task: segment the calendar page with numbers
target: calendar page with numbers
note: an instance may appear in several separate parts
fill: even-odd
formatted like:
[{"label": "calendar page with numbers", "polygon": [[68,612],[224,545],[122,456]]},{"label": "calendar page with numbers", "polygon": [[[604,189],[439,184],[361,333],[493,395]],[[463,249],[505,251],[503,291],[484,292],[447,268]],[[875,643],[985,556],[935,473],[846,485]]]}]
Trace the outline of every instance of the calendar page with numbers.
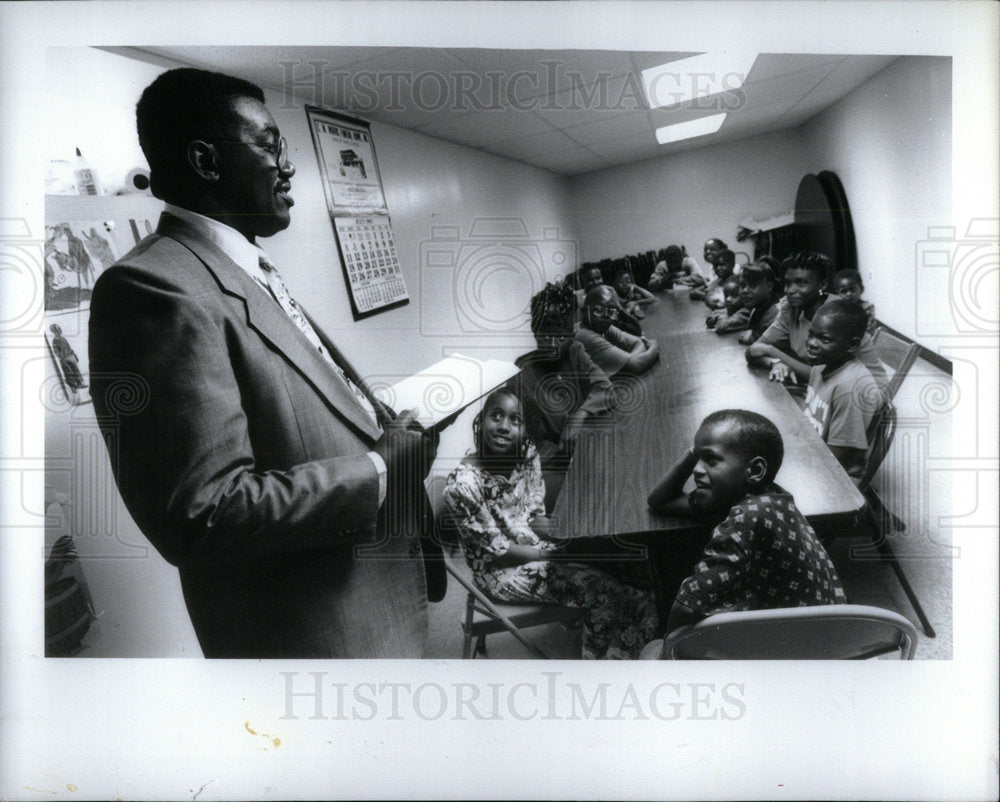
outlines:
[{"label": "calendar page with numbers", "polygon": [[350,292],[353,309],[356,319],[409,301],[408,295],[394,244],[389,216],[337,217],[333,218],[344,270]]}]

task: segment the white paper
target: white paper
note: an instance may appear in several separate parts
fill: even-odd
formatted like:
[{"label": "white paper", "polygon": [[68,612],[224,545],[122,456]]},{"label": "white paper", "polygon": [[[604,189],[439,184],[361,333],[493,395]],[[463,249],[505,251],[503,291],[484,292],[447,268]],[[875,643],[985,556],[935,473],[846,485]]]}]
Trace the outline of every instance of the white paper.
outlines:
[{"label": "white paper", "polygon": [[376,392],[382,401],[398,412],[417,408],[417,419],[425,428],[435,426],[446,418],[481,398],[520,371],[514,363],[493,359],[482,361],[460,354],[454,354],[408,378],[392,386]]}]

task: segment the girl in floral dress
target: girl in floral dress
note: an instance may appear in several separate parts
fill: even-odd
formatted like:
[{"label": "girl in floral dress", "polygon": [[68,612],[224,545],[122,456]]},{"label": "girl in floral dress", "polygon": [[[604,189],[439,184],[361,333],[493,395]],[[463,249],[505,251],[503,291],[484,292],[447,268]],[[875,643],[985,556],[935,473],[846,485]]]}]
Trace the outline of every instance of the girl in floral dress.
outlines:
[{"label": "girl in floral dress", "polygon": [[560,547],[544,508],[545,489],[538,454],[526,436],[525,414],[517,394],[503,387],[491,394],[473,425],[475,448],[449,475],[444,492],[445,503],[456,524],[477,585],[493,600],[507,602],[544,602],[584,609],[582,655],[586,659],[632,659],[655,634],[656,612],[652,594],[620,583],[602,571],[570,560],[559,553]]}]

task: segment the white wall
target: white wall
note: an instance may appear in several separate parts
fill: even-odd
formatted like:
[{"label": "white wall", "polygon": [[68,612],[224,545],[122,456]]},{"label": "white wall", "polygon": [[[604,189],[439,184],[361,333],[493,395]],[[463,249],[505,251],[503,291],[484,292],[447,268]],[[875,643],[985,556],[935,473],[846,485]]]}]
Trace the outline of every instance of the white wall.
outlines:
[{"label": "white wall", "polygon": [[737,224],[748,215],[765,216],[793,209],[798,182],[806,170],[799,130],[770,133],[735,142],[711,146],[575,177],[572,181],[572,211],[580,236],[583,261],[591,261],[662,248],[671,243],[684,245],[700,261],[704,241],[711,237],[722,237],[733,250],[744,250],[752,255],[752,242],[736,243]]},{"label": "white wall", "polygon": [[573,219],[580,234],[582,259],[588,261],[643,251],[677,242],[699,255],[705,238],[721,235],[733,249],[736,224],[749,213],[760,216],[793,208],[798,182],[806,173],[832,169],[841,179],[852,211],[860,270],[866,281],[866,298],[876,304],[879,320],[918,340],[916,321],[918,293],[917,248],[926,239],[928,227],[951,225],[951,150],[952,146],[951,59],[939,57],[901,57],[801,127],[574,177],[571,184]]},{"label": "white wall", "polygon": [[[528,297],[544,280],[576,269],[578,248],[566,210],[568,181],[548,172],[379,123],[371,127],[400,259],[411,301],[408,305],[355,323],[351,312],[303,108],[280,109],[284,98],[269,93],[268,104],[289,144],[297,170],[291,190],[296,202],[291,228],[261,243],[281,270],[288,286],[366,377],[374,381],[399,380],[457,350],[474,355],[510,358],[530,348],[526,313]],[[54,518],[45,540],[73,530],[98,610],[104,612],[88,640],[87,656],[180,656],[201,654],[182,602],[177,572],[147,545],[114,492],[102,443],[95,441],[92,405],[68,409],[55,405],[46,416],[47,486],[71,496],[77,517]],[[142,89],[165,69],[115,54],[85,48],[54,50],[48,72],[49,158],[70,158],[78,145],[107,184],[143,159],[134,134],[134,106]],[[98,220],[118,214],[131,203],[154,220],[159,203],[154,200],[56,198],[51,205],[63,219]],[[471,410],[442,436],[436,472],[447,471],[463,455],[471,440]],[[423,270],[422,260],[429,247],[450,259],[451,267]],[[504,218],[504,236],[469,238],[486,230],[484,218]],[[478,309],[477,291],[491,302]],[[467,311],[463,322],[456,317],[456,306]]]},{"label": "white wall", "polygon": [[879,320],[916,339],[917,244],[926,239],[929,226],[950,226],[952,218],[952,118],[951,59],[942,57],[902,57],[807,123],[802,130],[807,171],[832,170],[840,176],[850,205],[857,242],[859,269],[866,283],[865,297],[875,304]]}]

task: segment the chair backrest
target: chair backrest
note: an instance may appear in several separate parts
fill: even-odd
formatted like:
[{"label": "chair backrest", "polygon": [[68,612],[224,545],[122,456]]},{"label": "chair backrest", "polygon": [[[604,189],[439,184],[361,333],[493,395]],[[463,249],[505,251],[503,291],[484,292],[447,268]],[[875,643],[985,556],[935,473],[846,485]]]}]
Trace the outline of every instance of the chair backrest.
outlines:
[{"label": "chair backrest", "polygon": [[873,416],[866,430],[866,435],[869,446],[866,454],[864,471],[858,483],[858,488],[863,492],[869,487],[874,476],[886,456],[893,441],[896,428],[897,418],[896,410],[891,401],[886,401]]},{"label": "chair backrest", "polygon": [[908,342],[886,330],[880,326],[875,332],[873,339],[873,345],[879,359],[887,368],[886,373],[888,377],[887,389],[889,401],[894,398],[915,360],[920,347],[915,343]]},{"label": "chair backrest", "polygon": [[916,629],[908,620],[894,612],[875,607],[856,605],[823,605],[815,606],[714,614],[694,625],[677,629],[664,640],[663,659],[864,659],[898,651],[901,659],[913,659],[917,641]]}]

